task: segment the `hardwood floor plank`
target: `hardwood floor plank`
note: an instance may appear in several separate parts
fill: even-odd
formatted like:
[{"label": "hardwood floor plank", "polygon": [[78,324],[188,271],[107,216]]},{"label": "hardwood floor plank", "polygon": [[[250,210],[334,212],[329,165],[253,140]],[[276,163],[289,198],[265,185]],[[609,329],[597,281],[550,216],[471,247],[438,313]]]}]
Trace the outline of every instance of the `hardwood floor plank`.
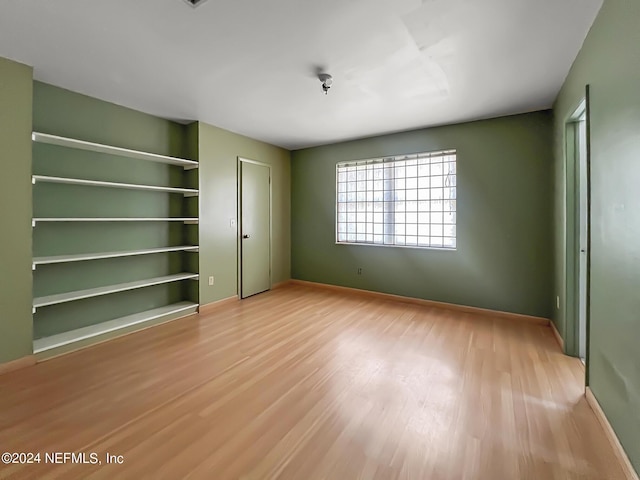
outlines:
[{"label": "hardwood floor plank", "polygon": [[[549,327],[492,316],[456,311],[300,285],[289,285],[242,301],[228,302],[202,314],[168,323],[0,376],[0,444],[6,452],[98,452],[103,465],[54,464],[0,465],[0,479],[176,479],[442,479],[554,479],[617,480],[625,477],[597,420],[583,397],[583,371],[576,360],[562,355]],[[124,464],[105,464],[106,453],[124,456]]]}]

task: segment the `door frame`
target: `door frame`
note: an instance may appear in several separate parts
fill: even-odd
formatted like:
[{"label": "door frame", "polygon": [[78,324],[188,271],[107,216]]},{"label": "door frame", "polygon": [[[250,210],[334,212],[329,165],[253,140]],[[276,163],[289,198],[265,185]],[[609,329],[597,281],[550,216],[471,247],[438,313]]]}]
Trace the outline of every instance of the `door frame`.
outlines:
[{"label": "door frame", "polygon": [[237,271],[238,285],[237,283],[238,298],[242,301],[242,237],[243,233],[242,216],[242,163],[249,163],[269,168],[269,174],[269,286],[271,290],[273,284],[272,279],[272,250],[273,228],[272,223],[273,215],[272,208],[273,204],[272,197],[272,168],[270,164],[238,156],[237,159],[237,217],[238,221],[237,236],[237,249],[238,253],[237,258]]},{"label": "door frame", "polygon": [[586,193],[587,238],[586,255],[586,309],[585,336],[586,340],[585,351],[585,385],[589,385],[590,327],[590,279],[591,257],[591,162],[589,85],[586,86],[585,95],[573,112],[565,122],[565,213],[565,284],[566,300],[564,308],[565,322],[565,350],[568,355],[579,357],[580,325],[579,313],[580,291],[579,277],[580,273],[580,165],[578,161],[578,139],[577,132],[580,118],[584,115],[586,124]]}]

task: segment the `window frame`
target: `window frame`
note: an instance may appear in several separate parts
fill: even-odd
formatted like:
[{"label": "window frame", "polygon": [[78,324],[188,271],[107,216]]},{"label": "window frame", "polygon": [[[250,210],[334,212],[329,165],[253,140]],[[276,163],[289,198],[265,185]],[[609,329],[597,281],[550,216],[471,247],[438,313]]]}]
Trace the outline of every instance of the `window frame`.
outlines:
[{"label": "window frame", "polygon": [[[431,151],[426,151],[415,153],[404,154],[375,157],[366,159],[350,160],[336,162],[335,167],[335,196],[334,200],[335,210],[334,224],[335,232],[335,245],[349,245],[399,248],[422,249],[444,251],[454,252],[458,250],[458,246],[457,191],[457,166],[458,154],[457,149],[446,149]],[[454,246],[449,246],[441,245],[432,245],[408,244],[385,243],[384,240],[380,243],[375,243],[375,241],[355,241],[339,240],[339,225],[353,223],[351,222],[339,222],[339,207],[340,203],[348,204],[352,202],[340,202],[339,197],[340,191],[339,187],[340,181],[340,168],[351,166],[355,167],[367,165],[380,164],[393,164],[404,161],[417,160],[421,158],[445,157],[449,155],[455,156],[453,161],[455,168],[453,175],[455,176],[455,182],[453,186],[456,190],[454,198],[449,198],[445,199],[443,195],[442,201],[455,201],[455,210],[453,210],[455,218],[452,224],[447,224],[443,223],[442,225],[454,225],[454,237],[442,235],[443,240],[447,238],[454,238]],[[393,223],[389,225],[404,225],[406,228],[407,222],[400,223]],[[383,231],[382,236],[388,235],[399,236],[395,233],[389,234]],[[429,223],[422,224],[431,227],[432,224],[430,220]],[[432,175],[421,178],[432,178]],[[382,182],[387,181],[383,177]],[[393,199],[394,205],[397,200]],[[441,163],[450,163],[450,161]],[[379,202],[385,202],[384,199]],[[373,199],[372,202],[378,202]],[[443,184],[443,188],[447,188]],[[395,187],[392,191],[396,191]],[[354,203],[358,203],[357,199]],[[384,209],[382,214],[384,217]],[[429,238],[433,237],[429,234]],[[363,201],[368,203],[368,200]],[[419,238],[421,236],[415,235]],[[451,184],[448,188],[451,188]],[[346,194],[347,192],[341,192]],[[444,173],[442,176],[445,177]]]}]

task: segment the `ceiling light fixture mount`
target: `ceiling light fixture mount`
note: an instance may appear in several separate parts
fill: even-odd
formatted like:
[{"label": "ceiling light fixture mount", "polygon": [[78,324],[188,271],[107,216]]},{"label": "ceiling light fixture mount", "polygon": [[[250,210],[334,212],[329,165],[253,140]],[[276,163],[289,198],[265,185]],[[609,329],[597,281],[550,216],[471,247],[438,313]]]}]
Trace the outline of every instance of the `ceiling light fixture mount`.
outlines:
[{"label": "ceiling light fixture mount", "polygon": [[184,0],[186,3],[195,8],[196,7],[205,2],[207,0]]},{"label": "ceiling light fixture mount", "polygon": [[326,96],[333,83],[333,79],[332,76],[326,73],[318,73],[318,78],[322,84],[322,88]]}]

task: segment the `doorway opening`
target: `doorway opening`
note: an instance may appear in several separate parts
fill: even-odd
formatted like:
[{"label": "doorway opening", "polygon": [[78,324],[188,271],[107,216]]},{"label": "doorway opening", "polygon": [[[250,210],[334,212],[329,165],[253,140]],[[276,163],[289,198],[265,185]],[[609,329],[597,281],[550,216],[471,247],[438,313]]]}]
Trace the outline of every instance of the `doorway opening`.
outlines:
[{"label": "doorway opening", "polygon": [[588,108],[587,97],[585,97],[566,124],[566,220],[566,284],[567,300],[565,309],[567,353],[579,357],[586,366],[588,362],[589,296],[589,259],[590,215],[590,178],[588,124]]}]

